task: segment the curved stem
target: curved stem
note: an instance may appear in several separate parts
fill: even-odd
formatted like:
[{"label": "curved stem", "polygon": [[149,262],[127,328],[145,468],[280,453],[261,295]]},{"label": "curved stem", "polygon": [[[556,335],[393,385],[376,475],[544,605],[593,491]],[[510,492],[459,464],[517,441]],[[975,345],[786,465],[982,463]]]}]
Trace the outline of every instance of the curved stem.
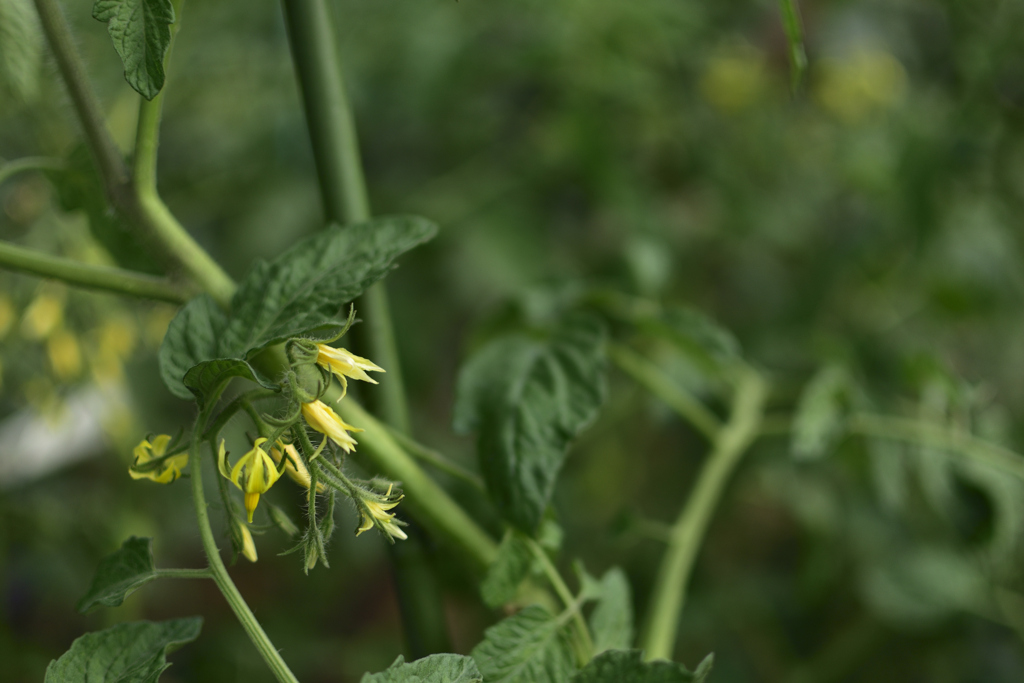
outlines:
[{"label": "curved stem", "polygon": [[689,422],[710,441],[714,442],[721,428],[719,419],[696,398],[668,379],[663,371],[650,361],[626,346],[611,343],[608,348],[610,358],[620,369],[664,402],[678,414]]},{"label": "curved stem", "polygon": [[36,170],[41,171],[60,171],[66,169],[67,165],[62,159],[47,157],[24,157],[6,163],[0,166],[0,184],[19,173]]},{"label": "curved stem", "polygon": [[648,659],[671,659],[690,574],[713,513],[728,481],[745,451],[756,438],[767,392],[766,382],[754,370],[744,369],[736,389],[729,421],[721,430],[680,515],[672,528],[667,550],[660,566],[651,599],[645,631],[641,644]]},{"label": "curved stem", "polygon": [[7,269],[59,280],[81,287],[181,304],[191,298],[185,289],[165,279],[116,268],[86,264],[69,259],[54,256],[0,241],[0,266]]},{"label": "curved stem", "polygon": [[210,524],[203,487],[201,453],[201,434],[205,425],[205,414],[200,414],[193,432],[192,445],[190,451],[192,490],[196,514],[203,545],[210,567],[213,579],[236,615],[247,634],[280,683],[299,683],[279,654],[232,581],[220,556]]}]

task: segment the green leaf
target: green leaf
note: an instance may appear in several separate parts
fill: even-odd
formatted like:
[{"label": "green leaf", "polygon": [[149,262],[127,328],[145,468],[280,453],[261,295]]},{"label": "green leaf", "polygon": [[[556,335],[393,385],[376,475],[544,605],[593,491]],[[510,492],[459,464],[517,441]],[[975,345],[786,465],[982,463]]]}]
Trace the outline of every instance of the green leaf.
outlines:
[{"label": "green leaf", "polygon": [[802,393],[793,422],[793,432],[790,450],[795,458],[807,460],[823,457],[832,448],[842,435],[845,404],[849,391],[849,376],[843,368],[836,366],[827,366],[818,372],[809,382]]},{"label": "green leaf", "polygon": [[365,673],[360,683],[482,683],[483,679],[477,666],[472,658],[455,654],[434,654],[409,663],[405,663],[403,655],[399,655],[391,666],[385,671],[375,674]]},{"label": "green leaf", "polygon": [[684,666],[675,662],[661,661],[644,662],[641,650],[609,650],[598,655],[571,679],[571,683],[703,683],[710,672],[713,662],[713,656],[709,655],[693,673]]},{"label": "green leaf", "polygon": [[174,395],[186,399],[191,399],[195,396],[184,382],[186,374],[202,362],[218,359],[218,342],[227,324],[226,317],[209,295],[204,294],[188,302],[171,321],[159,352],[160,373],[165,384]]},{"label": "green leaf", "polygon": [[344,329],[347,317],[342,310],[344,304],[354,299],[394,268],[397,257],[436,235],[436,226],[424,218],[406,216],[381,218],[343,228],[331,227],[295,246],[271,263],[258,263],[241,283],[231,305],[232,315],[221,346],[222,357],[243,358],[265,347],[293,337],[306,337],[322,340],[331,339]]},{"label": "green leaf", "polygon": [[590,618],[590,625],[596,653],[614,649],[626,649],[632,646],[634,635],[634,617],[631,591],[628,579],[622,569],[615,566],[606,572],[601,580],[597,604]]},{"label": "green leaf", "polygon": [[44,683],[155,683],[170,665],[166,660],[166,656],[183,645],[193,641],[198,637],[202,623],[201,616],[160,622],[145,621],[124,623],[102,631],[84,635],[74,641],[70,649],[58,659],[51,662],[46,671]]},{"label": "green leaf", "polygon": [[43,37],[38,23],[37,14],[30,0],[0,0],[0,81],[4,82],[12,93],[23,101],[31,100],[38,92],[38,83],[43,51]]},{"label": "green leaf", "polygon": [[455,411],[455,427],[459,432],[478,430],[478,452],[487,488],[499,511],[513,525],[530,534],[535,531],[551,498],[556,478],[571,440],[595,418],[606,393],[605,327],[601,321],[589,316],[578,316],[570,320],[546,342],[516,335],[499,339],[486,346],[465,365],[459,377]]},{"label": "green leaf", "polygon": [[151,100],[158,94],[164,84],[164,59],[170,44],[171,35],[170,26],[176,20],[171,0],[95,0],[92,14],[95,19],[107,23],[109,34],[125,69],[124,74],[128,83],[146,99]]},{"label": "green leaf", "polygon": [[474,648],[471,654],[487,683],[563,683],[568,680],[576,668],[570,643],[561,624],[544,609],[538,606],[531,606],[485,630],[485,640]]},{"label": "green leaf", "polygon": [[99,605],[103,605],[115,607],[121,605],[126,597],[143,585],[156,578],[154,561],[151,547],[152,539],[132,536],[126,540],[118,551],[106,557],[100,562],[89,589],[76,606],[77,611],[84,613]]},{"label": "green leaf", "polygon": [[241,377],[248,380],[259,383],[264,387],[273,389],[278,386],[259,373],[246,361],[237,359],[218,359],[199,363],[191,368],[185,375],[183,383],[197,398],[199,408],[204,410],[207,396],[225,381],[235,377]]},{"label": "green leaf", "polygon": [[706,368],[719,368],[735,361],[741,355],[741,347],[732,333],[719,325],[706,315],[692,308],[681,306],[673,306],[662,309],[655,315],[650,316],[640,321],[639,327],[649,333],[666,339]]},{"label": "green leaf", "polygon": [[496,558],[489,568],[481,586],[481,595],[485,603],[492,608],[497,608],[513,600],[519,586],[528,573],[533,562],[534,558],[529,546],[521,534],[509,530],[500,544]]}]

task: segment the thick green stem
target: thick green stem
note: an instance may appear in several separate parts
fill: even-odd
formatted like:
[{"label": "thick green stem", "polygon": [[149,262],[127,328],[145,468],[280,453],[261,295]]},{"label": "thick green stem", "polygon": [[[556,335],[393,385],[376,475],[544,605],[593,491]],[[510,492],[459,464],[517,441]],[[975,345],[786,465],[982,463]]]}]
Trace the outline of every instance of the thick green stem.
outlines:
[{"label": "thick green stem", "polygon": [[70,259],[49,255],[0,241],[0,266],[7,269],[59,280],[81,287],[182,304],[190,298],[190,292],[168,280],[126,270],[80,263]]},{"label": "thick green stem", "polygon": [[465,482],[482,492],[485,492],[485,484],[481,477],[451,460],[439,452],[417,442],[406,434],[395,429],[388,429],[391,435],[406,452],[431,466]]},{"label": "thick green stem", "polygon": [[201,414],[194,429],[190,454],[192,490],[196,514],[204,550],[207,556],[212,577],[251,640],[280,683],[299,683],[274,646],[232,581],[220,556],[209,520],[205,495],[203,490],[201,450],[201,435],[205,426],[205,415]]},{"label": "thick green stem", "polygon": [[667,550],[660,566],[650,603],[645,632],[641,645],[648,659],[671,659],[679,622],[686,595],[686,588],[693,566],[713,513],[730,478],[745,451],[756,438],[767,392],[766,382],[753,370],[745,369],[738,382],[729,421],[719,432],[713,448],[679,517],[672,528]]},{"label": "thick green stem", "polygon": [[620,369],[663,401],[678,414],[688,421],[710,441],[714,442],[721,427],[719,419],[698,400],[666,377],[664,372],[653,363],[629,348],[621,345],[613,344],[609,346],[609,357]]}]

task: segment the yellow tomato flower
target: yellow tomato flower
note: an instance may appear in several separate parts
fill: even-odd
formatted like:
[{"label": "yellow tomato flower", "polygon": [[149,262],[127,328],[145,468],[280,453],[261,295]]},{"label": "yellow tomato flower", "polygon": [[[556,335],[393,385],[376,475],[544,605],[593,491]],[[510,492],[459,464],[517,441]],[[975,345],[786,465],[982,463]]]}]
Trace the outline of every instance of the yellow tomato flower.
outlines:
[{"label": "yellow tomato flower", "polygon": [[403,540],[407,539],[407,534],[397,525],[405,523],[395,519],[395,514],[386,512],[397,506],[404,496],[400,496],[395,500],[390,500],[393,484],[388,487],[387,493],[379,501],[366,498],[360,499],[360,525],[356,532],[356,536],[376,526],[388,535],[390,539],[398,538]]},{"label": "yellow tomato flower", "polygon": [[347,453],[351,453],[358,443],[347,432],[362,432],[363,430],[347,424],[327,405],[319,400],[313,402],[301,404],[302,413],[310,427],[319,432],[324,434]]},{"label": "yellow tomato flower", "polygon": [[367,359],[357,356],[342,348],[336,348],[323,344],[318,344],[318,351],[317,364],[321,366],[337,376],[343,387],[343,398],[347,392],[347,377],[377,384],[376,380],[367,375],[367,371],[387,372]]},{"label": "yellow tomato flower", "polygon": [[[261,437],[255,441],[252,449],[247,453],[228,471],[228,464],[224,441],[222,439],[218,453],[218,468],[222,476],[228,479],[245,493],[244,503],[248,516],[248,522],[252,523],[253,515],[258,503],[260,495],[268,491],[279,478],[280,474],[275,464],[271,458],[261,447],[268,439]],[[238,481],[243,475],[243,469],[245,479],[244,486]]]},{"label": "yellow tomato flower", "polygon": [[[270,454],[274,461],[279,465],[282,458],[281,447],[287,457],[285,464],[285,473],[295,482],[307,489],[311,486],[311,477],[296,448],[291,444],[284,444],[279,441],[279,448],[275,448],[271,449]],[[317,488],[319,494],[325,490],[324,484],[318,481]]]},{"label": "yellow tomato flower", "polygon": [[82,364],[82,356],[79,344],[75,336],[66,330],[60,329],[53,333],[47,341],[47,351],[51,366],[55,375],[62,380],[71,380],[80,373]]},{"label": "yellow tomato flower", "polygon": [[62,322],[64,312],[63,301],[60,297],[48,294],[40,294],[28,307],[25,311],[22,320],[22,331],[25,336],[31,339],[43,339],[49,336]]},{"label": "yellow tomato flower", "polygon": [[165,459],[159,468],[139,469],[140,467],[163,457],[172,438],[168,435],[159,435],[151,441],[143,440],[133,449],[134,457],[133,465],[129,469],[130,476],[134,479],[148,478],[157,483],[171,483],[181,476],[181,470],[188,464],[189,456],[188,452],[184,452]]}]

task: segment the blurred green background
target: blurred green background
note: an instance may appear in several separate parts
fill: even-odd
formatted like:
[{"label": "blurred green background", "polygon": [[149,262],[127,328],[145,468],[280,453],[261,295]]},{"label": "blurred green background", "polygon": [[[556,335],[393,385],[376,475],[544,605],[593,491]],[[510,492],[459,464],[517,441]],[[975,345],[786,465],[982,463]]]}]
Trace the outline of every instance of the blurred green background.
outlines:
[{"label": "blurred green background", "polygon": [[[773,380],[773,412],[791,413],[805,382],[824,364],[842,364],[877,409],[960,426],[1012,447],[1024,443],[1024,275],[1020,221],[1024,202],[1024,2],[821,0],[801,3],[810,67],[800,90],[792,95],[785,37],[775,2],[382,0],[333,4],[375,213],[421,213],[442,225],[437,240],[407,257],[388,281],[417,437],[473,467],[472,440],[453,437],[450,426],[455,371],[477,341],[508,320],[542,316],[553,293],[584,282],[699,308],[734,332],[749,359]],[[717,682],[788,681],[1019,681],[1024,679],[1024,589],[1019,574],[1024,497],[1020,482],[964,469],[933,467],[943,454],[847,438],[827,460],[794,464],[785,438],[765,438],[748,458],[720,508],[696,567],[676,654],[691,667],[714,650]],[[190,406],[170,396],[159,382],[154,354],[173,309],[0,274],[0,656],[6,681],[36,681],[77,635],[124,619],[205,615],[201,640],[176,654],[164,681],[272,680],[212,585],[187,581],[147,586],[121,606],[81,616],[73,610],[98,561],[130,534],[153,536],[159,566],[198,566],[202,559],[187,487],[134,482],[125,475],[132,446],[148,432],[173,432],[190,421]],[[278,4],[187,1],[169,72],[159,166],[159,188],[173,212],[234,277],[321,227],[320,196]],[[569,458],[554,501],[565,532],[563,558],[580,557],[595,574],[616,563],[628,570],[641,617],[661,550],[658,523],[674,519],[704,455],[700,437],[625,377],[614,373],[609,405]],[[330,552],[331,567],[303,576],[297,556],[277,557],[291,543],[274,528],[257,538],[261,561],[233,569],[240,588],[301,681],[356,681],[365,670],[382,670],[404,647],[387,555],[380,537],[351,537],[356,516],[346,508]],[[153,267],[103,206],[86,200],[91,179],[84,171],[21,174],[0,185],[1,238],[91,262]],[[0,157],[51,156],[88,169],[71,108],[42,46],[31,78],[7,76],[0,95]],[[129,150],[138,106],[103,27],[81,2],[64,4],[115,138]],[[480,606],[473,578],[439,547],[434,553],[456,649],[467,653],[497,616]],[[298,519],[301,496],[287,481],[270,495]],[[687,381],[671,352],[651,349],[666,372]],[[444,479],[473,508],[471,493]]]}]

